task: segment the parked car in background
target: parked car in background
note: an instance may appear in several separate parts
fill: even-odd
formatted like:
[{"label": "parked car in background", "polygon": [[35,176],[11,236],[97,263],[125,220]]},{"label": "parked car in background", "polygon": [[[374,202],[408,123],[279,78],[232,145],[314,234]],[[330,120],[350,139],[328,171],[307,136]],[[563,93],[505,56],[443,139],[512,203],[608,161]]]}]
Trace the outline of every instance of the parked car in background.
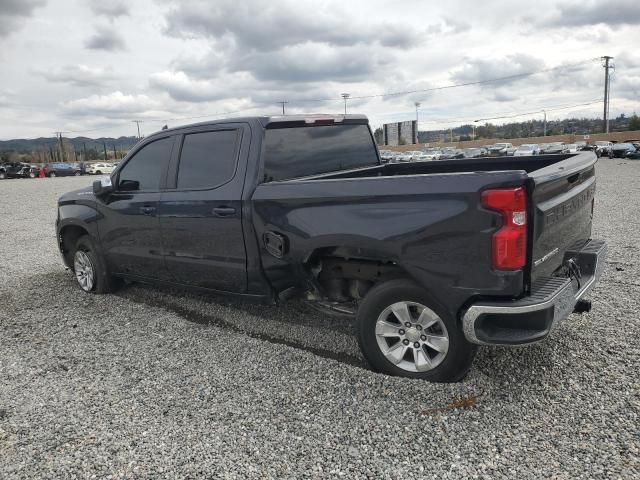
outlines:
[{"label": "parked car in background", "polygon": [[94,164],[87,165],[86,169],[86,173],[89,174],[99,175],[106,174],[111,174],[115,168],[114,164],[106,163],[96,163]]},{"label": "parked car in background", "polygon": [[388,150],[379,150],[381,160],[385,163],[387,163],[393,160],[395,156],[395,152]]},{"label": "parked car in background", "polygon": [[600,156],[605,155],[609,155],[611,149],[613,145],[613,143],[609,141],[597,141],[593,143],[596,147],[596,153]]},{"label": "parked car in background", "polygon": [[524,144],[517,147],[516,151],[514,152],[514,156],[523,156],[540,155],[540,148],[538,144]]},{"label": "parked car in background", "polygon": [[440,159],[442,154],[440,150],[434,149],[427,149],[423,151],[424,153],[428,158],[428,160],[438,160]]},{"label": "parked car in background", "polygon": [[576,153],[580,150],[577,144],[565,144],[564,143],[563,148],[561,153],[565,154],[572,153]]},{"label": "parked car in background", "polygon": [[395,157],[394,162],[396,163],[411,162],[412,160],[412,152],[398,152],[398,153]]},{"label": "parked car in background", "polygon": [[636,150],[632,152],[630,151],[625,154],[625,158],[636,160],[640,160],[640,148],[637,148]]},{"label": "parked car in background", "polygon": [[541,149],[541,153],[546,154],[561,154],[564,148],[564,144],[561,142],[553,142],[548,144],[547,144],[544,149]]},{"label": "parked car in background", "polygon": [[627,143],[623,142],[621,143],[617,143],[612,146],[608,155],[612,158],[624,158],[629,153],[633,153],[637,150],[632,143]]},{"label": "parked car in background", "polygon": [[481,148],[466,148],[462,150],[462,153],[464,158],[478,158],[483,156],[483,152]]},{"label": "parked car in background", "polygon": [[496,143],[491,145],[489,149],[489,154],[497,156],[503,156],[512,155],[516,150],[511,143]]},{"label": "parked car in background", "polygon": [[51,163],[44,166],[44,175],[51,178],[61,176],[80,176],[81,172],[79,168],[71,164],[65,163]]},{"label": "parked car in background", "polygon": [[29,173],[30,165],[19,162],[8,162],[0,165],[0,180],[4,179],[13,178],[25,178],[29,177]]},{"label": "parked car in background", "polygon": [[433,157],[422,151],[413,151],[412,154],[412,161],[429,161],[433,160]]}]

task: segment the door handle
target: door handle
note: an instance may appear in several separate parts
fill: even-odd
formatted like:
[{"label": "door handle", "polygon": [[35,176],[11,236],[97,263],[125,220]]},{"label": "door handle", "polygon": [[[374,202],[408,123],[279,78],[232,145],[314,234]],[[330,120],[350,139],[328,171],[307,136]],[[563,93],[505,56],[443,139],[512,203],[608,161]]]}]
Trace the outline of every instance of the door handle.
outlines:
[{"label": "door handle", "polygon": [[224,217],[233,215],[236,213],[236,209],[231,207],[228,207],[223,206],[219,207],[213,208],[213,214],[220,217]]},{"label": "door handle", "polygon": [[155,213],[156,209],[156,207],[150,206],[144,206],[142,207],[141,208],[141,212],[145,215],[152,215]]}]

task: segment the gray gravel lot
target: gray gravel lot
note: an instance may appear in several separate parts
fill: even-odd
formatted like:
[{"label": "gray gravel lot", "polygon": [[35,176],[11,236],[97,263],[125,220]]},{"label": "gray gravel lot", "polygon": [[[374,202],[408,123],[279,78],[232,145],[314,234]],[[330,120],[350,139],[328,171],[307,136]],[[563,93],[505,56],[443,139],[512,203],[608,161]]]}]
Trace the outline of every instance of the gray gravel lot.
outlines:
[{"label": "gray gravel lot", "polygon": [[1,181],[0,189],[0,478],[199,478],[203,477],[354,478],[640,478],[640,367],[640,162],[603,159],[599,163],[597,204],[593,235],[609,241],[608,270],[591,297],[595,306],[590,314],[570,317],[544,344],[518,349],[482,348],[469,376],[459,384],[435,384],[380,375],[366,369],[347,320],[325,317],[296,301],[283,308],[240,304],[217,298],[132,285],[112,296],[84,295],[60,264],[54,238],[55,200],[61,193],[90,184],[91,177]]}]

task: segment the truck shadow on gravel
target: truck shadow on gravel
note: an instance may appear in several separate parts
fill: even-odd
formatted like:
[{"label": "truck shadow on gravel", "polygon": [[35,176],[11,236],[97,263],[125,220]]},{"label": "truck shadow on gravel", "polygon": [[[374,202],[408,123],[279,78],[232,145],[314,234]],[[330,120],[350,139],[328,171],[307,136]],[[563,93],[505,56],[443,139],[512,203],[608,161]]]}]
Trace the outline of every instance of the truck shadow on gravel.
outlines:
[{"label": "truck shadow on gravel", "polygon": [[[359,368],[370,369],[359,351],[352,322],[347,318],[324,315],[302,302],[293,301],[279,307],[238,302],[227,298],[181,291],[164,287],[130,284],[122,287],[116,294],[120,298],[151,307],[164,309],[189,322],[223,329],[275,344],[284,345],[312,353],[320,357],[334,360]],[[559,348],[553,348],[554,339],[550,339],[545,343],[525,348],[499,348],[491,347],[479,348],[475,362],[467,380],[495,383],[510,382],[516,380],[519,385],[536,384],[546,381],[560,359]],[[32,276],[28,283],[37,290],[42,303],[30,301],[29,309],[45,310],[48,304],[46,298],[61,296],[60,290],[64,289],[69,301],[79,300],[85,294],[79,290],[73,277],[68,272],[51,272]],[[11,303],[16,308],[23,308],[26,303],[18,290]],[[509,395],[516,393],[512,387]]]}]

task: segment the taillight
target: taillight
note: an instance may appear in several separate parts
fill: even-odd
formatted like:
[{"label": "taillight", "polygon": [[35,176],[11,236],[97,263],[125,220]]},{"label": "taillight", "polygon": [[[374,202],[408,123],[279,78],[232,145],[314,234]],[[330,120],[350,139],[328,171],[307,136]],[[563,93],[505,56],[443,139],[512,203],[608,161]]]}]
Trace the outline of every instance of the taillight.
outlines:
[{"label": "taillight", "polygon": [[502,188],[485,190],[482,194],[482,205],[486,208],[502,213],[503,225],[493,236],[492,247],[493,267],[500,270],[517,270],[523,268],[526,264],[527,242],[527,202],[526,191],[524,187]]}]

